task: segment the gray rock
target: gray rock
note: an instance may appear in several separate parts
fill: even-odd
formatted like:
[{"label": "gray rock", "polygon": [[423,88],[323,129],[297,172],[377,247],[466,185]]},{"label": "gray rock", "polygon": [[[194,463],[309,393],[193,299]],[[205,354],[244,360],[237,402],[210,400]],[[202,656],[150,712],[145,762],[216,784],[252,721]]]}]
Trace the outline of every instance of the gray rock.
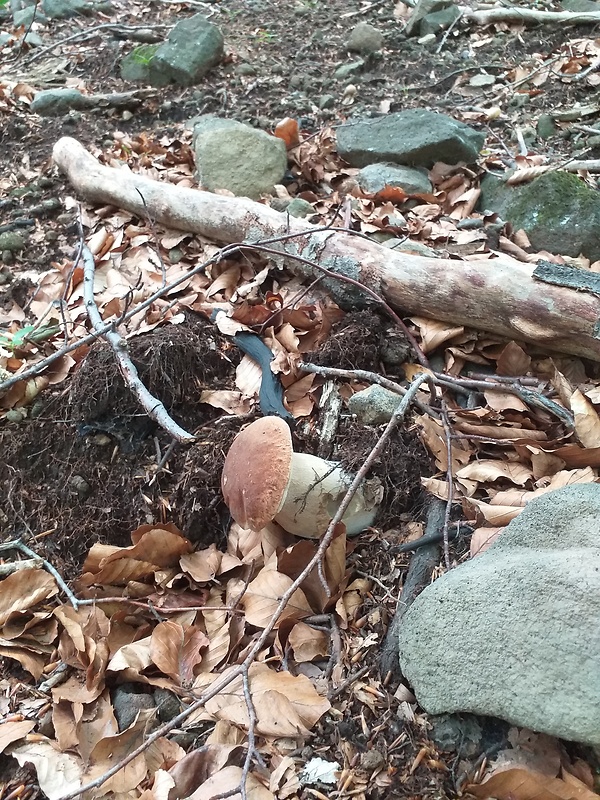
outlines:
[{"label": "gray rock", "polygon": [[482,730],[479,721],[473,715],[466,715],[462,716],[445,714],[435,717],[431,721],[433,726],[431,738],[440,749],[449,752],[458,752],[464,757],[472,757],[480,752],[480,744],[482,736]]},{"label": "gray rock", "polygon": [[305,218],[310,215],[315,213],[315,208],[311,203],[297,196],[290,201],[286,208],[287,213],[296,218]]},{"label": "gray rock", "polygon": [[151,694],[144,692],[139,685],[131,683],[125,683],[112,690],[111,695],[115,716],[120,731],[127,729],[134,721],[137,715],[140,710],[151,709],[155,708],[155,702]]},{"label": "gray rock", "polygon": [[344,64],[337,68],[334,73],[334,77],[339,80],[343,80],[360,72],[364,66],[364,60],[360,59],[360,60]]},{"label": "gray rock", "polygon": [[330,94],[325,94],[318,98],[317,104],[320,109],[329,109],[334,107],[335,101],[335,97]]},{"label": "gray rock", "polygon": [[432,34],[436,35],[447,29],[457,21],[461,15],[461,11],[456,5],[452,4],[447,7],[424,16],[420,23],[419,31],[421,36],[426,36]]},{"label": "gray rock", "polygon": [[48,18],[43,14],[34,6],[29,6],[20,10],[16,10],[13,14],[13,25],[18,28],[18,27],[23,26],[27,28],[31,25],[34,19],[36,23],[43,25],[48,24]]},{"label": "gray rock", "polygon": [[376,194],[382,191],[387,187],[400,188],[407,194],[432,193],[432,185],[428,178],[427,173],[423,170],[390,163],[378,163],[365,166],[357,175],[358,184],[363,191],[372,194]]},{"label": "gray rock", "polygon": [[401,401],[401,396],[377,384],[373,384],[369,387],[356,393],[349,398],[348,405],[350,411],[360,423],[367,425],[380,425],[388,422]]},{"label": "gray rock", "polygon": [[[557,134],[559,130],[552,116],[548,114],[543,114],[538,120],[536,128],[538,137],[544,140],[551,138]],[[588,143],[589,145],[589,138]]]},{"label": "gray rock", "polygon": [[205,74],[222,60],[224,52],[224,41],[220,29],[200,14],[198,14],[177,23],[169,35],[168,41],[160,45],[154,56],[153,63],[156,69],[162,71],[167,78],[182,86],[190,86],[198,83]]},{"label": "gray rock", "polygon": [[94,105],[93,101],[74,88],[58,88],[54,89],[42,90],[36,94],[30,106],[30,110],[42,116],[60,116],[74,109],[83,110],[91,107]]},{"label": "gray rock", "polygon": [[417,0],[405,29],[406,36],[425,35],[430,35],[430,33],[422,34],[420,27],[423,19],[427,16],[440,11],[452,5],[454,0]]},{"label": "gray rock", "polygon": [[362,167],[379,162],[391,162],[405,165],[430,167],[437,161],[453,164],[463,161],[467,163],[475,162],[485,139],[484,134],[445,115],[422,109],[412,109],[369,120],[340,126],[337,131],[338,152],[351,166]]},{"label": "gray rock", "polygon": [[159,720],[163,723],[168,722],[180,713],[182,709],[182,705],[180,699],[172,692],[160,687],[154,688],[154,700],[157,708]]},{"label": "gray rock", "polygon": [[242,62],[235,67],[235,74],[242,76],[256,76],[257,72],[256,68],[251,64],[246,62]]},{"label": "gray rock", "polygon": [[499,177],[489,174],[482,180],[479,208],[494,211],[517,229],[524,229],[534,249],[575,257],[582,253],[593,261],[600,259],[600,239],[597,234],[600,223],[600,196],[597,191],[589,187],[574,174],[563,172],[552,172],[541,176],[529,184],[521,186],[509,186]]},{"label": "gray rock", "polygon": [[0,234],[0,251],[7,251],[12,253],[22,251],[25,245],[25,239],[21,234],[14,231],[7,231]]},{"label": "gray rock", "polygon": [[600,746],[600,488],[599,484],[573,485],[534,499],[484,554],[454,569],[426,588],[406,611],[399,637],[400,666],[425,710],[434,714],[462,711],[497,717],[513,724],[574,741]]},{"label": "gray rock", "polygon": [[121,78],[126,81],[148,84],[157,87],[165,86],[169,84],[170,80],[167,74],[163,72],[159,65],[155,63],[154,58],[158,50],[160,45],[154,44],[147,44],[135,48],[134,50],[122,58],[119,66]]},{"label": "gray rock", "polygon": [[236,195],[257,199],[262,195],[272,193],[275,185],[281,183],[287,167],[287,155],[284,141],[237,121],[206,115],[199,118],[194,127],[193,143],[198,178],[203,188],[209,191],[227,189]]},{"label": "gray rock", "polygon": [[600,9],[600,4],[594,0],[563,0],[560,4],[563,10],[580,13],[583,12],[598,12]]},{"label": "gray rock", "polygon": [[381,31],[369,23],[363,22],[359,22],[352,30],[346,42],[346,48],[350,51],[369,55],[382,49],[384,41],[384,37]]},{"label": "gray rock", "polygon": [[50,19],[68,19],[78,15],[91,15],[97,12],[110,12],[113,8],[112,3],[99,0],[63,0],[42,0],[41,7],[41,11]]}]

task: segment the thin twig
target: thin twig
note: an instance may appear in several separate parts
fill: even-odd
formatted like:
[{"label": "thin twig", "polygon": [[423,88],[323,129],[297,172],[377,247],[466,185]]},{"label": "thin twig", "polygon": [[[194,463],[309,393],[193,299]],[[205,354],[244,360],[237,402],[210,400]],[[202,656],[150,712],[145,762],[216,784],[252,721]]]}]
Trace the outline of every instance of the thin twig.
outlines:
[{"label": "thin twig", "polygon": [[[156,422],[174,438],[183,443],[189,443],[195,441],[195,437],[183,429],[173,420],[160,400],[152,395],[139,378],[138,372],[127,351],[127,343],[115,330],[108,330],[102,334],[114,351],[123,379],[149,417]],[[94,298],[94,277],[95,265],[93,253],[85,245],[82,250],[84,267],[84,300],[89,319],[94,329],[98,331],[102,326],[102,319]]]},{"label": "thin twig", "polygon": [[335,689],[328,695],[328,699],[331,701],[341,694],[347,688],[366,674],[367,674],[372,667],[369,665],[365,665],[349,676]]},{"label": "thin twig", "polygon": [[443,410],[442,419],[442,424],[444,431],[446,444],[447,460],[446,481],[448,489],[448,494],[445,509],[443,528],[443,543],[444,559],[447,571],[451,569],[449,549],[449,527],[453,498],[453,488],[452,455],[452,431],[448,420],[447,407],[444,399],[442,399],[442,406]]}]

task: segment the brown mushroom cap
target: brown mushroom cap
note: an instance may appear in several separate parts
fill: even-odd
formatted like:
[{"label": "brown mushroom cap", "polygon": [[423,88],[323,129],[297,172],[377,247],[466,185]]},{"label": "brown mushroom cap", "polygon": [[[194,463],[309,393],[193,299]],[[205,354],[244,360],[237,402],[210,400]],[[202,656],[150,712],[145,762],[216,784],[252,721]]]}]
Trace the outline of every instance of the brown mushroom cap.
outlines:
[{"label": "brown mushroom cap", "polygon": [[260,530],[275,517],[281,506],[287,487],[293,450],[290,430],[287,424],[279,417],[268,416],[255,421],[238,433],[227,454],[222,473],[221,485],[223,496],[233,518],[241,527]]}]

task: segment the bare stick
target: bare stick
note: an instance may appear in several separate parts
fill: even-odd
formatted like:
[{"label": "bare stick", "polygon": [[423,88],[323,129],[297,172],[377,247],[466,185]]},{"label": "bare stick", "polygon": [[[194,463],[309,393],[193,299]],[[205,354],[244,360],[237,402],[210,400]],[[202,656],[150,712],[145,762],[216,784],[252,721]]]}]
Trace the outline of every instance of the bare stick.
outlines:
[{"label": "bare stick", "polygon": [[[128,353],[126,340],[113,330],[107,330],[102,334],[114,351],[123,379],[148,415],[152,419],[170,434],[176,440],[183,443],[189,443],[195,441],[195,437],[183,429],[172,419],[161,401],[152,395],[140,380],[137,370]],[[82,252],[84,267],[84,300],[89,319],[96,332],[102,327],[102,320],[94,298],[94,279],[95,265],[93,253],[84,245]]]},{"label": "bare stick", "polygon": [[549,23],[553,23],[563,25],[596,24],[600,22],[600,12],[577,12],[565,11],[559,12],[538,10],[521,7],[512,7],[500,7],[483,10],[473,11],[468,8],[463,8],[463,17],[466,21],[475,23],[479,25],[486,25],[497,22]]}]

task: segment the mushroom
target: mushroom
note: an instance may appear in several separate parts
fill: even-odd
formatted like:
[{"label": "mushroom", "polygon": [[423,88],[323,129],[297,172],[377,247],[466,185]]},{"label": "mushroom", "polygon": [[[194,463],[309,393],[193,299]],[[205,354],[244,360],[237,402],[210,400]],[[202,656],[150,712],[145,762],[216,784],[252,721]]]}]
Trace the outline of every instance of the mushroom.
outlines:
[{"label": "mushroom", "polygon": [[[234,520],[244,528],[259,530],[273,520],[288,532],[307,538],[318,538],[323,535],[337,510],[353,478],[341,465],[309,454],[294,453],[290,429],[281,418],[270,416],[255,420],[236,436],[225,459],[221,483],[224,498]],[[342,520],[348,534],[356,534],[373,523],[382,494],[381,485],[377,479],[362,482]]]}]

